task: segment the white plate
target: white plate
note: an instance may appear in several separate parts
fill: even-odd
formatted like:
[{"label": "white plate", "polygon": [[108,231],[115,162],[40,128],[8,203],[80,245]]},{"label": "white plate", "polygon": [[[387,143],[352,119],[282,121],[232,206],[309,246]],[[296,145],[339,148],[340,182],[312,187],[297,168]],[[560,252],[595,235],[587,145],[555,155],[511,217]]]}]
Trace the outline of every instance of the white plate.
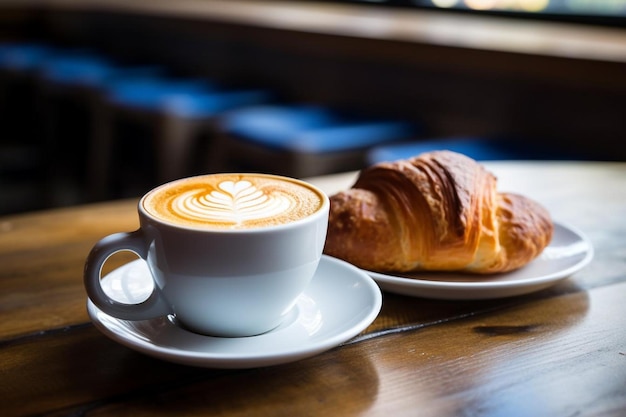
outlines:
[{"label": "white plate", "polygon": [[398,294],[435,299],[464,300],[491,299],[521,295],[547,288],[570,276],[588,264],[593,257],[593,247],[587,238],[580,232],[564,224],[555,223],[553,238],[550,244],[539,257],[521,269],[508,273],[483,276],[455,273],[430,273],[424,272],[399,275],[392,275],[369,271],[366,271],[379,285],[383,290]]},{"label": "white plate", "polygon": [[[89,314],[96,327],[110,338],[132,349],[164,360],[189,365],[216,368],[248,368],[274,365],[298,360],[315,355],[341,344],[360,333],[378,316],[382,303],[382,295],[377,285],[367,274],[350,264],[324,255],[316,274],[285,322],[272,331],[258,336],[239,338],[225,338],[205,336],[188,331],[177,325],[174,318],[168,317],[139,321],[130,321],[114,318],[101,311],[89,300],[87,305]],[[102,279],[103,288],[120,302],[128,301],[129,295],[121,291],[133,288],[131,297],[135,298],[137,293],[149,293],[153,284],[143,260],[136,260],[113,271]],[[123,278],[126,285],[119,285]]]}]

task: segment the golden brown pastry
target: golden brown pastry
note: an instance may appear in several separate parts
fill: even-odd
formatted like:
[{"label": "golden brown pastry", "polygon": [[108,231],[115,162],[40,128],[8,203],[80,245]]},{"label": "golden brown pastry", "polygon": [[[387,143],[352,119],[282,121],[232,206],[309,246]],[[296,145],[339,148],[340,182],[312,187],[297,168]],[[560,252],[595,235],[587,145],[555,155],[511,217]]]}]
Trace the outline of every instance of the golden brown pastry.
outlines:
[{"label": "golden brown pastry", "polygon": [[462,271],[485,274],[510,271],[522,267],[541,253],[551,240],[553,227],[549,212],[537,203],[521,195],[496,192],[496,177],[475,161],[463,155],[448,151],[438,151],[420,155],[411,159],[377,164],[363,170],[352,188],[332,196],[328,232],[325,249],[326,254],[343,259],[364,269],[383,272],[434,271]]}]

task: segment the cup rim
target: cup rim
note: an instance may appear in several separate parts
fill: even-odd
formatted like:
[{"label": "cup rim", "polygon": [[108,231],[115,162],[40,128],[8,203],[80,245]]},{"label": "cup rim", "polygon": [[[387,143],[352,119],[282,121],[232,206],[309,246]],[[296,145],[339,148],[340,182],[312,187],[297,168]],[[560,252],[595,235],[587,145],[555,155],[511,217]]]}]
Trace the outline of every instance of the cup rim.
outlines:
[{"label": "cup rim", "polygon": [[[160,184],[147,192],[141,197],[138,203],[138,212],[144,217],[152,222],[166,227],[193,232],[208,233],[240,234],[255,233],[265,233],[269,232],[289,229],[305,223],[313,222],[322,216],[328,216],[330,208],[330,200],[327,194],[318,187],[306,181],[291,177],[281,175],[273,174],[249,172],[218,172],[185,177]],[[158,190],[176,183],[196,178],[207,177],[218,175],[248,175],[287,180],[311,189],[320,196],[322,203],[317,210],[305,217],[287,223],[256,227],[244,229],[235,229],[211,227],[196,227],[188,225],[179,224],[162,219],[150,213],[144,206],[144,202],[149,195]]]}]

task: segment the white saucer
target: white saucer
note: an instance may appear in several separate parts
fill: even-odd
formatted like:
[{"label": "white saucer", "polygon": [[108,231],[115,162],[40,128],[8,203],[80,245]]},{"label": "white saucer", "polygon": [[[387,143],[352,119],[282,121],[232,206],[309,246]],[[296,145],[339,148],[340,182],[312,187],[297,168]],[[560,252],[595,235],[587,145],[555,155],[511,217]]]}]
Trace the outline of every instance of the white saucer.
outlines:
[{"label": "white saucer", "polygon": [[[281,326],[267,333],[258,336],[239,338],[222,338],[199,335],[176,325],[174,318],[168,317],[139,321],[130,321],[114,318],[101,311],[89,299],[87,306],[89,315],[98,329],[113,340],[142,353],[173,362],[189,365],[216,368],[248,368],[274,365],[298,360],[315,355],[341,344],[360,333],[377,317],[382,305],[382,295],[376,283],[366,274],[350,264],[324,255],[310,285],[300,297],[290,316]],[[149,293],[153,284],[144,261],[136,260],[113,271],[102,279],[102,285],[108,293],[121,302],[128,300],[127,288],[135,288],[131,297],[135,298],[136,293]],[[119,285],[123,277],[125,286]],[[129,286],[128,279],[133,281]]]},{"label": "white saucer", "polygon": [[492,299],[526,294],[547,288],[570,276],[588,264],[593,257],[593,247],[585,235],[570,227],[555,222],[554,234],[550,244],[539,257],[521,269],[508,273],[484,276],[454,273],[430,273],[424,272],[399,275],[392,275],[369,271],[366,271],[379,285],[383,290],[398,294],[435,299],[462,300]]}]

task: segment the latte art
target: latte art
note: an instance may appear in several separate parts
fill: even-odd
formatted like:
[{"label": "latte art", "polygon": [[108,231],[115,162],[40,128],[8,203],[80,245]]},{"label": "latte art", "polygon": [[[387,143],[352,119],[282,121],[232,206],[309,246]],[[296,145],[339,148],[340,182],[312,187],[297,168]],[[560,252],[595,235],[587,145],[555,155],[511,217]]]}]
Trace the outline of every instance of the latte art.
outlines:
[{"label": "latte art", "polygon": [[276,216],[294,209],[298,202],[288,194],[273,193],[268,195],[259,190],[249,181],[243,180],[238,182],[226,181],[218,185],[219,189],[206,194],[202,191],[198,192],[194,190],[185,193],[173,199],[173,206],[175,211],[190,219],[205,220],[237,224],[250,220],[257,220]]},{"label": "latte art", "polygon": [[255,174],[217,174],[190,178],[161,186],[147,195],[143,204],[148,212],[164,220],[183,225],[191,226],[244,229],[287,223],[303,218],[320,209],[323,200],[317,192],[303,183],[285,178]]}]

